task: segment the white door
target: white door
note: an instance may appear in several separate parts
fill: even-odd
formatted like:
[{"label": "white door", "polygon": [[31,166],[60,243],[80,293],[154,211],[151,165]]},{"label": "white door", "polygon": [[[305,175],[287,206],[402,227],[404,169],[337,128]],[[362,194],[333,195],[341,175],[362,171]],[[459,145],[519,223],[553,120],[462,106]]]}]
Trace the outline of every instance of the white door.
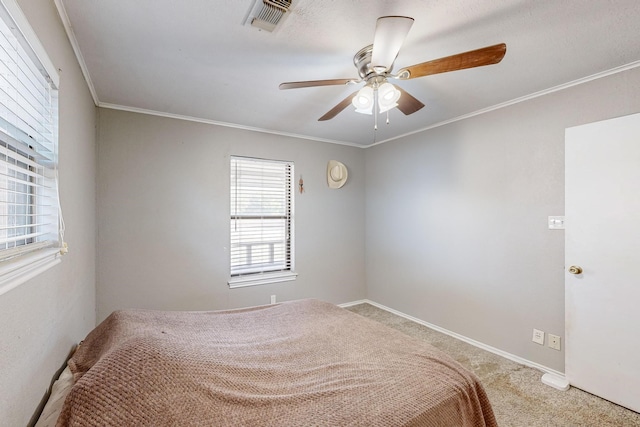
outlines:
[{"label": "white door", "polygon": [[[565,148],[565,265],[565,339],[566,375],[571,385],[592,393],[631,409],[640,412],[640,113],[628,116],[567,129]],[[574,274],[568,271],[571,266],[581,267],[582,273]]]}]

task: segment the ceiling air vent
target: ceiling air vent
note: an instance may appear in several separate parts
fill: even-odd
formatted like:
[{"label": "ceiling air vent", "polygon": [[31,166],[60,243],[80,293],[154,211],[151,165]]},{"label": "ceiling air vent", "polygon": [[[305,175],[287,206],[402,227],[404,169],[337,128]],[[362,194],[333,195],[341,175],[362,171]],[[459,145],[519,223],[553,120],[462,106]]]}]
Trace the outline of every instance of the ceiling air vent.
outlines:
[{"label": "ceiling air vent", "polygon": [[256,27],[271,32],[275,29],[277,25],[289,9],[291,5],[291,0],[255,0],[254,5],[248,17],[247,22]]}]

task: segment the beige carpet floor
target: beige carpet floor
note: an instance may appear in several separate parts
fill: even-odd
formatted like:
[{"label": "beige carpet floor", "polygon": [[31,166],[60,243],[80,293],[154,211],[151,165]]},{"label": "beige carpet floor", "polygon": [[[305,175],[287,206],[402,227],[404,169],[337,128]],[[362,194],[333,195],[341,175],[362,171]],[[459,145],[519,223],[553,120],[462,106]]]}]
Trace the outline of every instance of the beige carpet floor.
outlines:
[{"label": "beige carpet floor", "polygon": [[478,375],[490,398],[498,423],[502,427],[529,427],[574,426],[579,427],[640,426],[640,414],[627,409],[573,387],[564,392],[545,385],[541,381],[542,372],[525,366],[486,351],[424,326],[368,304],[361,304],[347,308],[351,311],[423,340],[442,350]]}]

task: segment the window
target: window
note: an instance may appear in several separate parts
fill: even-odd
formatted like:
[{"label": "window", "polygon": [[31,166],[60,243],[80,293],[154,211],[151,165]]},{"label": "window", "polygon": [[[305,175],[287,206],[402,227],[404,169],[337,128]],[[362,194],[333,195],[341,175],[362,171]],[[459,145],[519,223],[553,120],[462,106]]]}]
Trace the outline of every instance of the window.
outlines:
[{"label": "window", "polygon": [[14,0],[2,0],[0,7],[0,293],[6,292],[44,269],[46,265],[57,260],[61,243],[61,232],[57,186],[57,74],[47,72],[52,66],[29,25]]},{"label": "window", "polygon": [[231,233],[230,254],[231,276],[230,287],[235,287],[277,282],[296,279],[293,270],[293,204],[292,187],[293,163],[289,162],[237,157],[231,157],[231,186],[230,190],[231,214]]}]

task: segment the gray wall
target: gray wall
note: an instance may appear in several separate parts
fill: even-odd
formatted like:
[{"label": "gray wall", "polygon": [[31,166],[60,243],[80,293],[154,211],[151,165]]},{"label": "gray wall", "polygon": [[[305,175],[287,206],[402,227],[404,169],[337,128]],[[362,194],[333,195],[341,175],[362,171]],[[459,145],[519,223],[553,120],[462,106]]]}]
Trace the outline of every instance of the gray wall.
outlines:
[{"label": "gray wall", "polygon": [[564,371],[564,353],[531,342],[532,328],[564,336],[564,231],[547,229],[547,215],[564,215],[564,128],[640,111],[640,69],[635,69],[391,142],[366,149],[366,260],[367,298],[449,330],[559,371]]},{"label": "gray wall", "polygon": [[[209,310],[268,304],[273,293],[279,301],[311,297],[339,303],[365,298],[364,261],[364,157],[362,149],[173,119],[99,108],[98,177],[98,238],[97,299],[98,321],[117,309],[127,307],[181,310]],[[295,196],[295,258],[298,280],[278,284],[229,289],[229,158],[230,154],[295,161],[295,183],[303,175],[306,192]],[[326,183],[326,163],[332,159],[340,160],[349,168],[349,180],[341,190],[330,190]]]},{"label": "gray wall", "polygon": [[67,228],[65,237],[70,250],[61,263],[0,297],[0,426],[25,426],[37,408],[54,374],[62,365],[73,345],[77,344],[95,324],[95,179],[96,169],[95,128],[95,107],[52,1],[21,0],[20,5],[56,67],[60,69],[60,88],[59,107],[60,111],[59,134],[60,196]]},{"label": "gray wall", "polygon": [[[162,309],[218,309],[268,303],[271,293],[284,300],[314,296],[338,303],[367,298],[483,343],[559,371],[564,371],[564,354],[531,342],[532,328],[564,336],[564,232],[547,229],[547,216],[564,214],[564,128],[640,111],[640,70],[635,69],[364,150],[266,134],[105,109],[99,109],[98,226],[98,320],[120,307],[142,307]],[[296,246],[298,281],[239,289],[228,289],[228,156],[236,154],[296,161],[296,180],[303,174],[308,192],[296,196]],[[341,191],[328,190],[324,177],[326,161],[333,158],[343,161],[350,168],[350,181]]]}]

